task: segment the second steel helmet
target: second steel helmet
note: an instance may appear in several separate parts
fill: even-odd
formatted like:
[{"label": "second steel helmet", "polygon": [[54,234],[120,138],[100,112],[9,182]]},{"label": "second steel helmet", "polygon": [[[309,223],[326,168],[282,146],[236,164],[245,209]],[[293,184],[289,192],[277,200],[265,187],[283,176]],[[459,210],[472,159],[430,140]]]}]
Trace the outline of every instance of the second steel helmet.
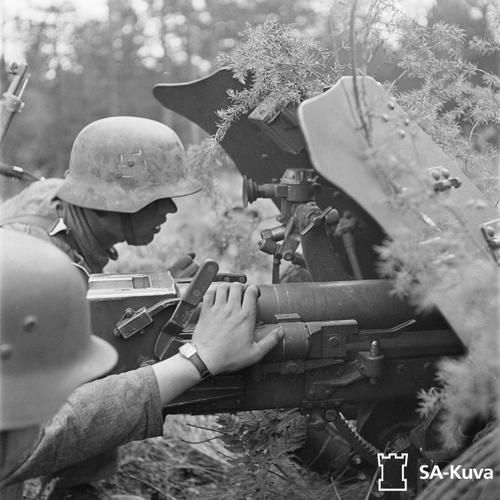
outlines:
[{"label": "second steel helmet", "polygon": [[104,374],[114,366],[117,358],[115,350],[104,341],[90,334],[90,311],[86,296],[86,285],[79,272],[66,255],[50,243],[15,231],[0,229],[0,430],[9,430],[37,425],[54,414],[73,390],[80,384]]},{"label": "second steel helmet", "polygon": [[102,119],[89,124],[77,135],[72,148],[68,172],[63,184],[57,194],[59,198],[75,205],[93,209],[133,214],[157,199],[179,197],[194,193],[202,189],[200,184],[186,177],[184,148],[177,134],[169,127],[159,122],[149,119],[126,116],[119,116]]}]

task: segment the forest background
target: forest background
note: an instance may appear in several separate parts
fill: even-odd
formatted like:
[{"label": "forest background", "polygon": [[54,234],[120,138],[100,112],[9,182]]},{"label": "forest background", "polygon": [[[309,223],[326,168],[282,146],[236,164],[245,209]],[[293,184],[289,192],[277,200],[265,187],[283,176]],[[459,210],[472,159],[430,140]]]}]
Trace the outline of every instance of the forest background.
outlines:
[{"label": "forest background", "polygon": [[[207,136],[199,128],[160,106],[152,96],[151,89],[156,83],[189,81],[206,75],[215,69],[217,56],[235,50],[245,27],[261,25],[269,15],[275,15],[283,25],[291,24],[298,34],[313,37],[324,49],[332,49],[336,41],[331,37],[331,1],[227,0],[112,0],[89,3],[82,9],[77,2],[45,1],[23,1],[22,10],[10,8],[10,0],[1,4],[1,91],[5,91],[8,81],[6,69],[9,62],[23,60],[29,63],[31,77],[25,95],[25,110],[15,119],[0,153],[0,159],[6,163],[19,165],[42,177],[62,177],[67,166],[72,143],[79,130],[93,120],[114,115],[140,116],[163,121],[176,130],[189,150],[193,172],[207,186],[203,193],[179,201],[179,213],[172,217],[149,247],[136,249],[120,246],[120,261],[110,265],[106,271],[140,271],[165,269],[173,259],[188,251],[197,251],[198,260],[211,257],[222,263],[223,270],[245,272],[253,282],[270,282],[270,260],[256,250],[256,233],[276,215],[273,205],[260,202],[247,211],[241,209],[240,176],[225,158],[217,155],[209,163],[197,161],[197,145]],[[156,494],[160,498],[220,498],[225,487],[228,499],[234,492],[234,475],[228,475],[227,449],[214,445],[213,434],[206,435],[200,427],[214,427],[214,420],[187,420],[175,417],[165,431],[169,439],[130,446],[123,456],[120,474],[103,487],[108,490]],[[395,3],[418,23],[431,27],[443,22],[459,26],[465,33],[464,48],[474,37],[490,39],[494,34],[486,13],[496,0],[444,0],[415,2],[407,1]],[[367,71],[380,81],[394,81],[401,72],[396,61],[386,61],[383,53],[374,52]],[[465,51],[463,55],[482,71],[498,74],[498,53]],[[313,476],[291,475],[295,498],[306,498],[307,491],[318,499],[321,488],[331,488],[319,482],[318,489],[312,488]],[[17,180],[0,178],[0,198],[7,198],[27,185]],[[484,126],[477,135],[484,144],[498,146],[497,129]],[[416,81],[404,77],[398,79],[398,90],[402,92],[412,89]],[[201,443],[191,446],[187,441]],[[345,72],[351,74],[346,63]]]},{"label": "forest background", "polygon": [[[298,32],[313,37],[325,48],[331,48],[333,43],[329,28],[330,0],[299,0],[287,2],[276,0],[105,0],[99,2],[79,2],[48,0],[17,1],[3,0],[0,12],[0,91],[5,91],[7,83],[6,62],[28,60],[31,77],[25,96],[25,110],[16,118],[2,152],[3,161],[19,164],[44,177],[61,177],[66,169],[71,145],[78,131],[93,120],[114,115],[140,116],[163,121],[174,127],[186,145],[199,142],[202,133],[186,121],[161,107],[152,96],[152,86],[157,83],[190,81],[206,75],[214,70],[217,54],[234,50],[245,26],[261,24],[269,15],[276,15],[282,24],[293,24]],[[441,21],[463,27],[469,40],[474,36],[483,37],[489,32],[485,13],[492,0],[404,0],[396,3],[419,22],[431,25]],[[399,71],[395,64],[383,63],[379,54],[371,63],[372,74],[380,81],[393,80]],[[498,71],[496,54],[479,56],[479,68],[494,72]],[[16,189],[15,185],[5,186],[3,181],[2,193],[4,197]],[[407,79],[398,85],[403,90],[412,84]]]},{"label": "forest background", "polygon": [[[331,34],[331,0],[300,0],[283,2],[279,0],[106,0],[99,1],[57,0],[4,0],[0,8],[0,93],[6,90],[9,77],[6,70],[10,62],[28,61],[31,76],[24,96],[25,107],[12,124],[0,151],[0,159],[8,164],[18,165],[39,176],[62,177],[67,167],[72,143],[78,132],[90,122],[108,116],[123,115],[138,116],[159,120],[173,127],[187,147],[199,144],[207,135],[197,126],[161,106],[151,95],[154,84],[190,81],[207,75],[216,69],[218,55],[235,50],[245,28],[261,24],[270,15],[276,15],[282,25],[293,24],[296,32],[314,39],[325,49],[331,50],[336,43]],[[199,257],[228,258],[228,265],[236,265],[235,271],[245,270],[258,280],[264,279],[262,273],[253,274],[252,267],[268,269],[269,260],[257,253],[254,245],[247,245],[248,237],[258,231],[261,221],[276,214],[272,203],[258,202],[252,211],[244,213],[232,209],[240,205],[239,174],[224,161],[214,161],[203,170],[198,168],[196,173],[209,188],[195,200],[181,200],[181,213],[190,214],[187,221],[178,215],[171,218],[169,234],[182,232],[182,240],[165,246],[165,230],[156,240],[153,250],[141,249],[128,259],[121,259],[111,270],[130,271],[158,266],[186,251],[198,251]],[[465,29],[467,40],[492,36],[487,17],[488,8],[497,0],[404,0],[395,2],[398,8],[418,23],[431,26],[442,21]],[[374,54],[368,69],[369,73],[381,82],[394,80],[401,71],[395,61],[387,62],[382,51]],[[498,73],[497,53],[477,55],[470,52],[465,56],[484,71]],[[0,176],[0,199],[6,199],[25,187],[25,183]],[[400,78],[397,86],[402,92],[413,87],[415,80]],[[200,203],[207,209],[202,214],[197,208]],[[197,224],[192,232],[193,210]]]}]

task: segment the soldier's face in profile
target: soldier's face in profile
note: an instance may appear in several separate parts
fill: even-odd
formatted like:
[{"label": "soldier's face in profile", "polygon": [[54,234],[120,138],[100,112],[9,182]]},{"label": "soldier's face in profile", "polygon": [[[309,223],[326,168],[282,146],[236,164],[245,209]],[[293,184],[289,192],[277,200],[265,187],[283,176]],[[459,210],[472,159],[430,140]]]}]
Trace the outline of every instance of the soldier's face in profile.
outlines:
[{"label": "soldier's face in profile", "polygon": [[126,240],[128,244],[135,245],[147,245],[153,240],[155,235],[160,231],[161,227],[166,221],[168,213],[173,213],[177,212],[177,207],[171,199],[167,198],[154,201],[139,211],[129,216],[130,226],[130,231],[127,231]]}]

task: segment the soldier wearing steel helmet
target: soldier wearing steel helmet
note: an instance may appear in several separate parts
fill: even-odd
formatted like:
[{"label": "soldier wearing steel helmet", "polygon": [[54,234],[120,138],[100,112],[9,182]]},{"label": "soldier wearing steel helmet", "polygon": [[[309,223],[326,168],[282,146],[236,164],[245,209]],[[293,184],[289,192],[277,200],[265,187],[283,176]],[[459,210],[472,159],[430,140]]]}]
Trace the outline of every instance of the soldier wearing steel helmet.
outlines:
[{"label": "soldier wearing steel helmet", "polygon": [[[55,473],[110,448],[130,441],[163,435],[162,408],[183,392],[201,381],[201,375],[195,363],[179,354],[153,365],[88,383],[73,391],[76,386],[88,380],[102,375],[113,366],[117,355],[107,343],[90,335],[89,311],[83,280],[69,259],[52,245],[30,236],[0,229],[0,374],[1,401],[0,422],[0,495],[3,500],[20,500],[22,480]],[[256,312],[257,290],[253,285],[244,291],[242,284],[234,283],[207,292],[192,339],[202,360],[212,375],[241,369],[260,360],[279,340],[278,330],[257,342],[254,335]]]},{"label": "soldier wearing steel helmet", "polygon": [[[110,259],[118,258],[114,244],[124,241],[133,245],[145,245],[151,242],[168,215],[178,210],[173,199],[195,193],[201,189],[201,185],[186,176],[183,146],[176,134],[167,126],[152,120],[133,117],[112,117],[95,121],[84,128],[75,139],[71,153],[68,172],[64,179],[50,179],[37,182],[18,195],[4,203],[0,209],[0,226],[26,233],[51,242],[66,253],[73,262],[89,273],[100,273]],[[115,453],[111,445],[101,457],[93,457],[86,463],[67,471],[60,487],[92,482],[112,473]],[[191,276],[197,271],[197,264],[187,255],[170,268],[174,277]]]},{"label": "soldier wearing steel helmet", "polygon": [[[201,185],[187,177],[184,162],[184,148],[176,133],[164,124],[149,119],[126,116],[118,116],[101,119],[91,123],[82,129],[75,139],[70,156],[69,167],[64,179],[49,179],[38,181],[0,206],[0,226],[32,235],[51,242],[67,254],[75,264],[88,274],[102,272],[109,259],[116,259],[118,255],[114,245],[124,241],[132,245],[146,245],[150,243],[170,213],[175,213],[177,208],[173,199],[199,192]],[[81,464],[73,471],[67,471],[64,484],[71,485],[93,481],[111,474],[116,467],[116,450],[111,450],[85,464]],[[193,254],[188,254],[172,264],[169,269],[174,277],[193,276],[199,266],[193,261]]]},{"label": "soldier wearing steel helmet", "polygon": [[[5,202],[0,208],[0,225],[48,240],[60,248],[77,264],[90,273],[100,273],[110,259],[117,259],[115,244],[124,241],[132,245],[145,245],[151,242],[169,213],[175,213],[177,208],[173,199],[195,193],[201,189],[201,185],[186,176],[183,145],[173,130],[161,123],[143,118],[122,116],[102,119],[91,123],[81,130],[73,144],[67,173],[64,179],[48,179],[36,182],[18,195]],[[173,277],[193,276],[197,269],[191,255],[187,255],[171,266]]]},{"label": "soldier wearing steel helmet", "polygon": [[[117,356],[113,348],[101,339],[90,334],[90,316],[85,297],[86,293],[85,285],[78,272],[67,258],[51,245],[21,234],[11,233],[2,235],[0,246],[0,389],[1,402],[0,421],[0,481],[10,469],[17,464],[38,434],[38,426],[52,416],[76,387],[84,382],[102,375],[114,366]],[[17,498],[21,485],[0,488],[1,499]]]}]

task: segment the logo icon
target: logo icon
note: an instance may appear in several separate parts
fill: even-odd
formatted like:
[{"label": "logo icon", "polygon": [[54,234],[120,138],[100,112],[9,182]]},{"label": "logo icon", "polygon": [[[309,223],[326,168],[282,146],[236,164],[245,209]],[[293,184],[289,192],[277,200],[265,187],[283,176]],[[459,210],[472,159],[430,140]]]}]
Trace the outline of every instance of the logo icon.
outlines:
[{"label": "logo icon", "polygon": [[407,491],[406,469],[408,462],[408,453],[387,453],[389,454],[379,453],[377,455],[378,464],[380,472],[380,477],[378,480],[378,490],[382,492],[389,491]]}]

